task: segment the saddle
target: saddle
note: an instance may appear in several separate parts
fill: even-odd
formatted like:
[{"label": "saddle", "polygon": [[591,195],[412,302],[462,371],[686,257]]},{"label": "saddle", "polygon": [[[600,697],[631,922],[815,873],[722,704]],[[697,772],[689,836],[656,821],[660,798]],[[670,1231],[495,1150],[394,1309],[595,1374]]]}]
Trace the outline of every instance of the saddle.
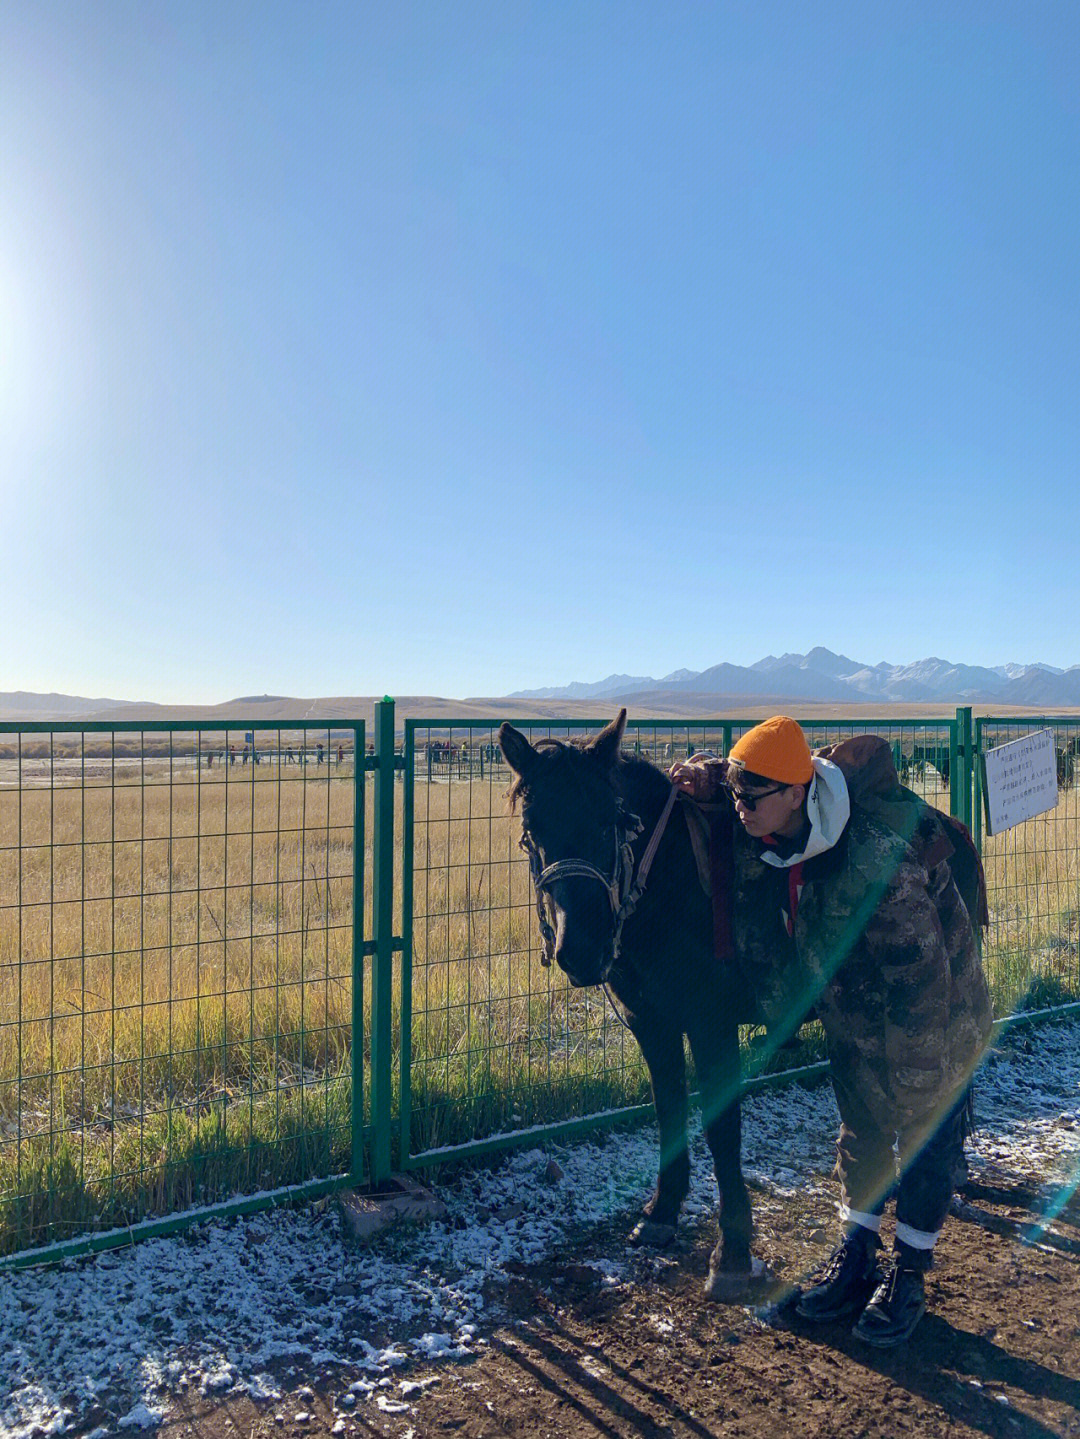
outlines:
[{"label": "saddle", "polygon": [[733,954],[731,907],[732,872],[731,823],[730,811],[726,823],[715,823],[722,808],[720,804],[698,802],[681,790],[676,798],[681,802],[694,855],[698,877],[703,891],[711,900],[714,954],[718,961],[730,960]]},{"label": "saddle", "polygon": [[[711,858],[712,839],[710,815],[705,812],[701,805],[681,790],[677,797],[682,806],[693,851],[699,880],[704,893],[711,897],[714,891],[713,872]],[[706,806],[711,812],[719,806]]]}]

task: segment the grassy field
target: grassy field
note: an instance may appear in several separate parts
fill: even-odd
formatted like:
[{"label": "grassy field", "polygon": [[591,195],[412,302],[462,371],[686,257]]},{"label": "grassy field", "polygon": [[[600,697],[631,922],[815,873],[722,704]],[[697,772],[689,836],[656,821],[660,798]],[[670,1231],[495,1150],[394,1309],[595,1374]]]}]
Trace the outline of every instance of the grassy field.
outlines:
[{"label": "grassy field", "polygon": [[[0,783],[0,1250],[348,1169],[350,1151],[354,788],[352,765],[196,767],[165,760],[112,761],[82,762],[77,773],[22,767],[19,785]],[[540,964],[531,883],[504,800],[507,772],[488,763],[482,775],[470,764],[418,769],[413,792],[411,987],[395,986],[395,1037],[405,999],[411,1055],[411,1152],[647,1098],[647,1083],[635,1045],[598,992],[573,990]],[[985,843],[992,919],[986,957],[998,1011],[1078,997],[1080,893],[1076,791],[1068,790],[1054,812]],[[664,761],[668,744],[697,747],[703,738],[659,731],[654,751]],[[935,771],[920,777],[930,801],[948,804]],[[405,784],[395,785],[400,837]]]}]

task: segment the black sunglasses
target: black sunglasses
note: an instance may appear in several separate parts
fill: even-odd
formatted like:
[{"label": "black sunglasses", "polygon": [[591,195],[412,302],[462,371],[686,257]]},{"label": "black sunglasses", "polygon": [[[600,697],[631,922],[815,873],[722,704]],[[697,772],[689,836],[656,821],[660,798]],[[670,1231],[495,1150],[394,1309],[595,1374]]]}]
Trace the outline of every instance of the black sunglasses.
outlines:
[{"label": "black sunglasses", "polygon": [[758,803],[765,798],[791,787],[785,784],[781,784],[768,789],[753,791],[745,790],[733,785],[727,786],[733,802],[740,805],[748,812],[753,812],[756,808]]}]

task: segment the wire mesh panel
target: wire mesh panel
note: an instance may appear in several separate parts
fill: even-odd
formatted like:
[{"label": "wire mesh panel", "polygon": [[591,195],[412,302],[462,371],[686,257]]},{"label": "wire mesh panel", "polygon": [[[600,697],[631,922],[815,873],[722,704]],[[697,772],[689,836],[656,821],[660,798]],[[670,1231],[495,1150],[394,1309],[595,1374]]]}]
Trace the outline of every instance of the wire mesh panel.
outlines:
[{"label": "wire mesh panel", "polygon": [[[949,719],[803,718],[799,722],[813,750],[859,734],[872,733],[888,740],[901,782],[940,808],[949,809],[951,788],[956,765],[956,720]],[[712,720],[684,722],[642,720],[628,724],[625,746],[664,767],[695,752],[707,751],[722,757],[758,720],[748,718],[735,720]]]},{"label": "wire mesh panel", "polygon": [[[521,820],[510,814],[506,794],[513,776],[498,750],[496,721],[446,722],[415,720],[405,725],[405,856],[406,960],[402,1007],[402,1103],[405,1161],[496,1135],[509,1144],[522,1129],[648,1101],[648,1080],[637,1047],[600,989],[573,989],[559,970],[543,968],[532,884],[527,860],[518,847]],[[887,737],[904,780],[934,803],[949,809],[950,755],[955,759],[955,721],[856,721],[803,721],[811,745],[820,746],[870,729]],[[754,720],[629,721],[623,746],[663,767],[704,749],[723,755]],[[582,737],[604,722],[515,721],[533,739]]]},{"label": "wire mesh panel", "polygon": [[1076,789],[1080,776],[1080,715],[1067,718],[1014,718],[982,717],[975,722],[977,755],[1046,728],[1053,730],[1058,782],[1057,807],[994,836],[984,834],[981,764],[976,767],[976,821],[987,879],[990,922],[984,956],[999,1016],[1027,1008],[1041,1008],[1080,999],[1080,798]]},{"label": "wire mesh panel", "polygon": [[349,1170],[350,1163],[353,925],[357,765],[364,729],[291,724],[286,728],[0,727],[0,1254]]},{"label": "wire mesh panel", "polygon": [[817,749],[840,742],[855,735],[871,733],[885,739],[889,743],[900,782],[938,808],[948,811],[957,774],[956,721],[951,719],[898,719],[874,717],[864,718],[855,717],[840,719],[801,719],[800,724],[812,748]]},{"label": "wire mesh panel", "polygon": [[[451,725],[412,720],[406,724],[407,863],[412,922],[406,951],[411,967],[404,1046],[409,1153],[413,1154],[648,1099],[648,1081],[635,1044],[599,989],[572,989],[559,969],[542,966],[529,864],[518,846],[521,819],[510,814],[506,793],[513,777],[497,746],[497,721]],[[597,726],[521,722],[531,738],[578,736]]]}]

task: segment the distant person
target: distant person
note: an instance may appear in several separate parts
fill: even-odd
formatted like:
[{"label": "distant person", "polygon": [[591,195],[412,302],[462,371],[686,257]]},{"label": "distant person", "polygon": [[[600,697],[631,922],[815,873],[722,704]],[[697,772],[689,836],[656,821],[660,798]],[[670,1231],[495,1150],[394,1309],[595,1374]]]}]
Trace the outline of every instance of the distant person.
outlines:
[{"label": "distant person", "polygon": [[231,766],[235,765],[236,759],[235,746],[230,743],[228,751],[230,767]]},{"label": "distant person", "polygon": [[320,766],[324,763],[324,744],[320,742],[317,746],[317,765]]},{"label": "distant person", "polygon": [[242,756],[242,768],[248,764],[249,756],[249,747],[246,742],[243,747]]},{"label": "distant person", "polygon": [[[726,783],[740,822],[735,835],[734,935],[737,961],[767,1024],[782,1039],[813,1015],[824,1027],[841,1126],[836,1149],[844,1237],[812,1284],[795,1300],[795,1313],[813,1324],[855,1319],[854,1335],[871,1346],[888,1348],[907,1340],[925,1311],[924,1280],[958,1180],[965,1172],[963,1142],[970,1119],[970,1080],[990,1034],[992,1012],[978,947],[977,926],[986,920],[981,867],[966,829],[900,788],[889,744],[876,736],[860,735],[812,756],[800,726],[784,715],[751,728],[722,760],[696,756],[671,768],[672,782],[706,802]],[[877,1259],[882,1212],[895,1189],[897,1222],[891,1260],[881,1273]]]},{"label": "distant person", "polygon": [[286,765],[295,763],[295,756],[293,747],[290,745],[286,750],[286,756],[285,761]]},{"label": "distant person", "polygon": [[344,760],[344,750],[343,746],[340,742],[337,748],[337,763],[340,767]]}]

